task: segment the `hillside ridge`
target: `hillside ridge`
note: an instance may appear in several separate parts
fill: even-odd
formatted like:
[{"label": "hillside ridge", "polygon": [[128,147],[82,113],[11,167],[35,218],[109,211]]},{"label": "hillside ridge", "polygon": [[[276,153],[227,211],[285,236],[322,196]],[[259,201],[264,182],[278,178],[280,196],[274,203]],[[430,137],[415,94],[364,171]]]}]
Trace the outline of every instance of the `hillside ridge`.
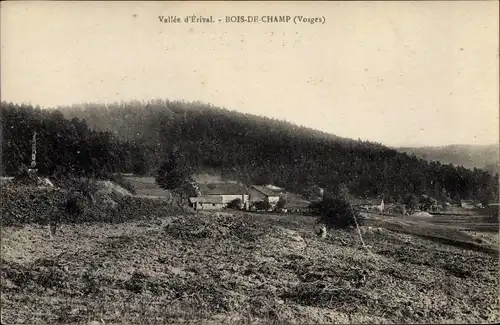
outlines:
[{"label": "hillside ridge", "polygon": [[397,150],[410,154],[414,154],[418,157],[431,161],[439,161],[446,164],[450,163],[454,165],[461,166],[471,169],[476,168],[484,169],[492,173],[498,173],[499,155],[499,144],[480,145],[460,144],[451,144],[453,145],[437,146],[405,147],[398,147]]},{"label": "hillside ridge", "polygon": [[[473,199],[486,203],[498,197],[498,184],[493,175],[482,170],[471,170],[461,167],[445,165],[438,162],[429,162],[377,143],[343,138],[286,122],[223,109],[205,103],[155,100],[146,103],[135,101],[112,104],[87,104],[42,111],[32,108],[2,102],[2,121],[4,133],[4,157],[12,171],[20,161],[29,162],[31,130],[39,128],[44,135],[45,147],[41,147],[40,167],[49,172],[58,170],[57,166],[63,162],[79,166],[81,172],[98,173],[103,171],[155,176],[159,168],[176,149],[182,153],[182,163],[195,171],[214,170],[224,177],[248,184],[273,184],[308,197],[312,189],[319,186],[329,193],[340,186],[346,186],[350,193],[358,197],[384,198],[388,201],[402,202],[406,196],[425,194],[445,200]],[[84,152],[72,143],[64,144],[59,134],[68,134],[64,137],[79,139]],[[82,153],[87,157],[82,166]],[[57,124],[64,129],[57,130]]]}]

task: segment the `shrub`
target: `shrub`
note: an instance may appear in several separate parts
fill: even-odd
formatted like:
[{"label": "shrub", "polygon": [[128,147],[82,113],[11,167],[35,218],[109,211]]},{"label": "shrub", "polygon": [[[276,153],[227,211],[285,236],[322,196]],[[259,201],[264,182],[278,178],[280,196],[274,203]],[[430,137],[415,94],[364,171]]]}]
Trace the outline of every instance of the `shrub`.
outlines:
[{"label": "shrub", "polygon": [[363,224],[363,218],[351,205],[345,198],[337,197],[333,198],[325,198],[321,201],[313,204],[311,207],[312,213],[319,215],[318,223],[324,223],[328,229],[336,228],[339,229],[343,229],[355,227],[357,221],[359,225]]},{"label": "shrub", "polygon": [[286,209],[287,202],[285,197],[281,196],[279,199],[279,200],[276,206],[276,210],[279,211],[283,211],[281,210]]},{"label": "shrub", "polygon": [[99,189],[98,184],[93,180],[85,178],[62,177],[64,178],[55,179],[55,184],[58,186],[71,192],[78,192],[82,194],[86,197],[91,199]]},{"label": "shrub", "polygon": [[258,210],[263,210],[267,211],[272,207],[270,203],[266,200],[262,201],[260,201],[255,203],[255,208]]},{"label": "shrub", "polygon": [[17,172],[14,177],[14,180],[17,182],[21,182],[25,180],[25,179],[29,179],[33,176],[29,173],[27,165],[21,164],[18,171]]},{"label": "shrub", "polygon": [[94,180],[83,178],[76,178],[69,177],[56,180],[56,184],[62,188],[67,193],[67,197],[60,209],[69,216],[74,217],[83,218],[83,215],[87,213],[93,214],[96,208],[95,203],[95,196],[99,189],[98,185]]},{"label": "shrub", "polygon": [[29,168],[26,165],[22,164],[18,171],[15,175],[13,181],[17,184],[22,185],[35,186],[39,185],[40,179],[36,173],[30,172]]},{"label": "shrub", "polygon": [[51,189],[43,188],[18,186],[14,185],[3,188],[0,192],[0,212],[2,225],[6,226],[25,223],[37,223],[44,224],[56,212],[59,207],[64,207],[66,200],[66,194],[63,190],[55,188]]},{"label": "shrub", "polygon": [[410,211],[412,211],[419,208],[419,199],[416,195],[410,194],[408,195],[407,195],[404,201],[405,208]]},{"label": "shrub", "polygon": [[228,204],[228,208],[239,210],[241,210],[243,207],[242,200],[238,198],[232,201]]},{"label": "shrub", "polygon": [[81,215],[85,212],[85,208],[86,204],[85,199],[80,195],[76,193],[71,193],[66,202],[65,207],[65,212],[71,215],[77,215],[77,216]]}]

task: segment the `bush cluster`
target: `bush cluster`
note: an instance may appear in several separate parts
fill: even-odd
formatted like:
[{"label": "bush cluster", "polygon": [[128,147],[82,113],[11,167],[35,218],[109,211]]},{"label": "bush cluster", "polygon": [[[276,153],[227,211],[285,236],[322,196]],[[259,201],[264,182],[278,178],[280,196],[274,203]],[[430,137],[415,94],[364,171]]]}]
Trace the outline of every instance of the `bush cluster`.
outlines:
[{"label": "bush cluster", "polygon": [[313,213],[319,216],[317,222],[324,224],[329,229],[344,229],[356,227],[356,220],[359,226],[363,224],[363,218],[344,197],[331,197],[329,198],[325,198],[321,201],[313,204],[311,207]]}]

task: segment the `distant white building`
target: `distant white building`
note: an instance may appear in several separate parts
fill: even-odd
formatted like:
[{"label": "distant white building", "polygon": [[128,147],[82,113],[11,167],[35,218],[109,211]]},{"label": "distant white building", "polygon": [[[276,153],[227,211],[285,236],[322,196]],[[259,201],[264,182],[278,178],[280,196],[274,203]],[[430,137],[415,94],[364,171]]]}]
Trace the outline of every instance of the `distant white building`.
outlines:
[{"label": "distant white building", "polygon": [[222,197],[218,196],[220,197],[190,197],[189,199],[190,203],[194,210],[219,210],[223,209],[224,205],[222,201]]},{"label": "distant white building", "polygon": [[201,195],[205,197],[221,197],[223,204],[227,205],[229,203],[239,198],[244,205],[248,201],[249,197],[248,189],[243,185],[235,183],[210,183],[208,184],[198,184],[198,189]]},{"label": "distant white building", "polygon": [[[230,202],[240,199],[243,208],[248,206],[249,196],[247,188],[243,185],[235,183],[205,183],[203,184],[194,184],[196,188],[196,196],[190,198],[191,205],[195,209],[212,209],[210,210],[226,208]],[[209,208],[206,207],[208,203]]]}]

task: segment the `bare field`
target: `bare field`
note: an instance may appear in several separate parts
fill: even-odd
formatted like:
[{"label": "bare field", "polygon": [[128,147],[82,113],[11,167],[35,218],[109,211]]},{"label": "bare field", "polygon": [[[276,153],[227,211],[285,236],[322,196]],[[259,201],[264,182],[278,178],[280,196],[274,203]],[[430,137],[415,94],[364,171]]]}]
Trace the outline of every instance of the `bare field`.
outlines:
[{"label": "bare field", "polygon": [[157,185],[154,177],[127,176],[124,176],[124,179],[128,181],[133,186],[136,191],[136,195],[140,197],[152,197],[156,198],[165,197],[171,199],[172,197],[169,191],[165,190],[161,188]]},{"label": "bare field", "polygon": [[2,324],[80,324],[95,320],[110,324],[156,324],[193,322],[216,324],[285,322],[290,323],[491,323],[500,320],[498,294],[498,255],[444,244],[416,236],[383,229],[363,227],[363,237],[371,252],[362,247],[357,232],[331,231],[326,239],[317,238],[313,233],[313,218],[300,216],[264,216],[248,214],[204,214],[195,215],[173,215],[144,221],[133,221],[117,224],[98,224],[62,225],[55,239],[48,239],[48,229],[38,225],[2,228]]},{"label": "bare field", "polygon": [[498,223],[485,223],[481,216],[441,216],[425,217],[403,216],[396,217],[394,216],[371,214],[363,214],[367,219],[366,224],[371,226],[380,227],[396,232],[412,235],[442,243],[479,251],[490,253],[498,256],[500,245]]}]

